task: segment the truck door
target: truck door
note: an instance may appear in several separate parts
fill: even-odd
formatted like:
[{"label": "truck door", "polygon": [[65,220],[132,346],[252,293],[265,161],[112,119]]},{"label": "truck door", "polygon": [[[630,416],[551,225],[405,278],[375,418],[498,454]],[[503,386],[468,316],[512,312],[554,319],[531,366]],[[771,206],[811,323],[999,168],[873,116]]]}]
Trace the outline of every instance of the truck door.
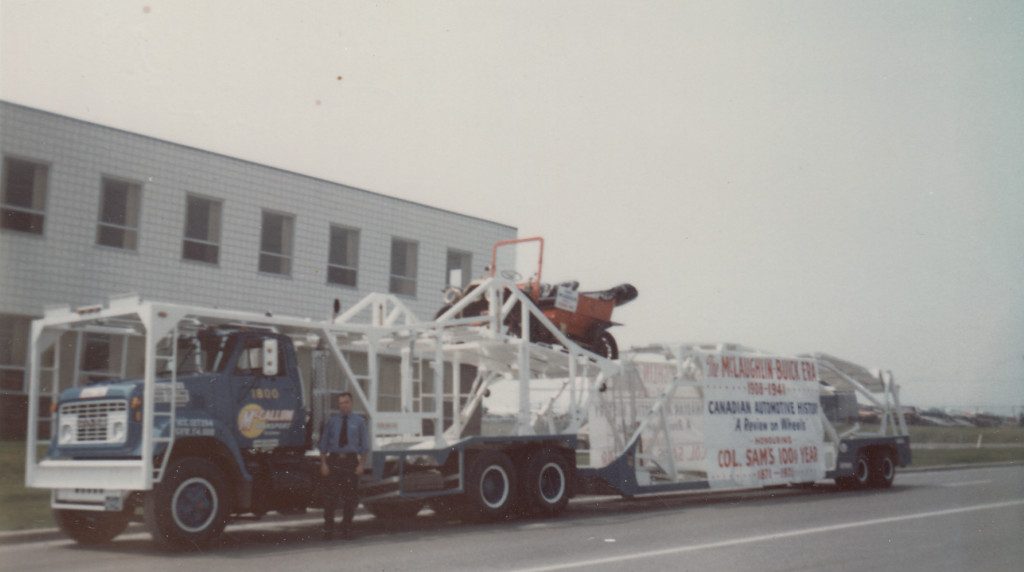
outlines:
[{"label": "truck door", "polygon": [[[232,378],[235,385],[237,409],[235,424],[236,437],[241,448],[269,450],[279,447],[301,447],[304,443],[301,395],[298,380],[288,373],[296,369],[292,363],[294,357],[287,339],[273,334],[244,336],[240,341],[239,351],[235,352],[234,374]],[[273,356],[275,346],[277,355]],[[264,367],[269,362],[271,367]]]}]

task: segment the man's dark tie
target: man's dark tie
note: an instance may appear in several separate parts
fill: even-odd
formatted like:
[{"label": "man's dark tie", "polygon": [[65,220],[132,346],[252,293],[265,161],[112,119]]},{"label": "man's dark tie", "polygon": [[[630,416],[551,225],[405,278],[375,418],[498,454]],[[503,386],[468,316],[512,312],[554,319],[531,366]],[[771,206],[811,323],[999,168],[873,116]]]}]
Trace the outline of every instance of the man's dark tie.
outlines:
[{"label": "man's dark tie", "polygon": [[341,418],[341,427],[339,439],[338,444],[339,447],[343,447],[347,446],[348,442],[348,434],[347,415],[343,415]]}]

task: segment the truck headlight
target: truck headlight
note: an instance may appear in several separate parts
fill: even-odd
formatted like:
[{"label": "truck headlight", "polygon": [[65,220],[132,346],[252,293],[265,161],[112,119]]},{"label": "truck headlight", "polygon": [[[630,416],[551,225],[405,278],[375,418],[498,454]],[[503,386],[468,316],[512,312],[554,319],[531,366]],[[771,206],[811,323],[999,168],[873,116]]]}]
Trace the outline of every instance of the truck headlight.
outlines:
[{"label": "truck headlight", "polygon": [[126,435],[125,430],[125,423],[120,421],[113,423],[111,430],[111,441],[119,442],[124,440]]},{"label": "truck headlight", "polygon": [[65,423],[61,424],[59,432],[59,442],[63,444],[69,443],[73,440],[74,434],[74,429],[71,424]]}]

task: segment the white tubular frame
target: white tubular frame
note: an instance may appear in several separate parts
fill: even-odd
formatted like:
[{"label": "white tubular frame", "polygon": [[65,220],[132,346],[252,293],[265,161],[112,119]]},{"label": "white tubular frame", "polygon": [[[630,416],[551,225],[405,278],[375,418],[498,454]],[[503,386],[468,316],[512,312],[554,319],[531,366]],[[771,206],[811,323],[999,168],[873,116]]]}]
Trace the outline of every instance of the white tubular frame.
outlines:
[{"label": "white tubular frame", "polygon": [[[882,411],[879,431],[875,433],[861,432],[859,423],[855,424],[851,429],[843,433],[841,437],[876,436],[909,436],[903,412],[899,402],[899,387],[894,381],[891,371],[879,372],[879,378],[882,388],[880,392],[873,392],[859,382],[825,361],[816,357],[817,367],[826,369],[839,376],[852,387],[855,391]],[[835,433],[835,428],[826,420],[827,426],[831,433]]]},{"label": "white tubular frame", "polygon": [[[571,395],[568,425],[556,433],[575,433],[585,424],[587,405],[598,385],[619,373],[619,364],[587,351],[565,336],[513,282],[491,277],[437,320],[423,323],[395,296],[373,293],[332,320],[327,321],[145,301],[136,296],[113,299],[107,304],[73,311],[66,308],[52,310],[32,324],[29,363],[29,415],[26,445],[26,486],[41,488],[96,488],[110,490],[149,490],[161,479],[165,463],[154,466],[156,444],[165,443],[169,451],[175,441],[176,363],[170,369],[170,413],[155,411],[157,385],[169,382],[158,378],[158,360],[169,357],[156,354],[159,341],[171,335],[174,349],[179,326],[195,329],[201,326],[243,325],[267,328],[306,341],[334,359],[361,407],[372,420],[373,450],[386,450],[393,441],[403,447],[440,448],[463,439],[467,423],[481,405],[491,386],[501,379],[516,380],[519,389],[515,434],[534,435],[538,417],[531,409],[530,384],[543,379],[564,383]],[[109,331],[113,323],[145,340],[143,389],[141,460],[62,460],[37,458],[42,355],[67,331]],[[376,359],[384,354],[402,358],[400,411],[381,411],[377,408],[381,373]],[[518,302],[523,332],[529,332],[531,320],[548,331],[562,346],[531,343],[518,336],[510,336],[504,324]],[[428,367],[433,372],[432,408],[413,408],[414,369],[421,378]],[[478,373],[465,404],[460,407],[460,365],[476,365]],[[444,431],[445,373],[447,364],[452,368],[453,424]],[[454,319],[465,306],[482,299],[489,299],[489,315]],[[356,375],[346,357],[346,351],[367,352],[368,376]],[[169,417],[169,435],[156,435],[154,429],[158,416]],[[314,386],[306,406],[315,410],[313,399],[326,393]],[[422,420],[433,420],[433,434],[423,434]],[[390,431],[378,427],[378,421],[389,421]],[[369,323],[356,321],[369,314]],[[365,392],[359,381],[369,382]],[[53,386],[60,384],[54,372]]]}]

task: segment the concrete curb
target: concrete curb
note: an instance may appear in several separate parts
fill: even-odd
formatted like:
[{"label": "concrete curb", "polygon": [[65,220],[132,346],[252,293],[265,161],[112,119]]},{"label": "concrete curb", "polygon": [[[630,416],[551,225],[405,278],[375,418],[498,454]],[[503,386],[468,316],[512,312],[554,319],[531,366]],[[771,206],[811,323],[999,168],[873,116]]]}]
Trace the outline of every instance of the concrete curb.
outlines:
[{"label": "concrete curb", "polygon": [[[56,528],[44,528],[4,532],[0,532],[0,546],[12,544],[58,540],[67,538]],[[916,467],[900,469],[898,473],[919,473],[1018,466],[1024,466],[1024,463],[1010,461],[1002,462]],[[317,511],[310,514],[305,514],[298,518],[290,516],[272,516],[256,521],[237,521],[231,526],[240,527],[255,525],[259,527],[265,527],[268,523],[272,523],[284,525],[305,523],[316,524],[321,521],[321,514]],[[574,503],[600,502],[606,500],[617,500],[622,497],[614,495],[602,497],[589,497],[581,499],[574,499]],[[125,533],[126,534],[146,532],[143,523],[131,523]],[[364,520],[370,516],[361,506],[357,511],[356,520]],[[706,494],[710,491],[700,491]]]}]

